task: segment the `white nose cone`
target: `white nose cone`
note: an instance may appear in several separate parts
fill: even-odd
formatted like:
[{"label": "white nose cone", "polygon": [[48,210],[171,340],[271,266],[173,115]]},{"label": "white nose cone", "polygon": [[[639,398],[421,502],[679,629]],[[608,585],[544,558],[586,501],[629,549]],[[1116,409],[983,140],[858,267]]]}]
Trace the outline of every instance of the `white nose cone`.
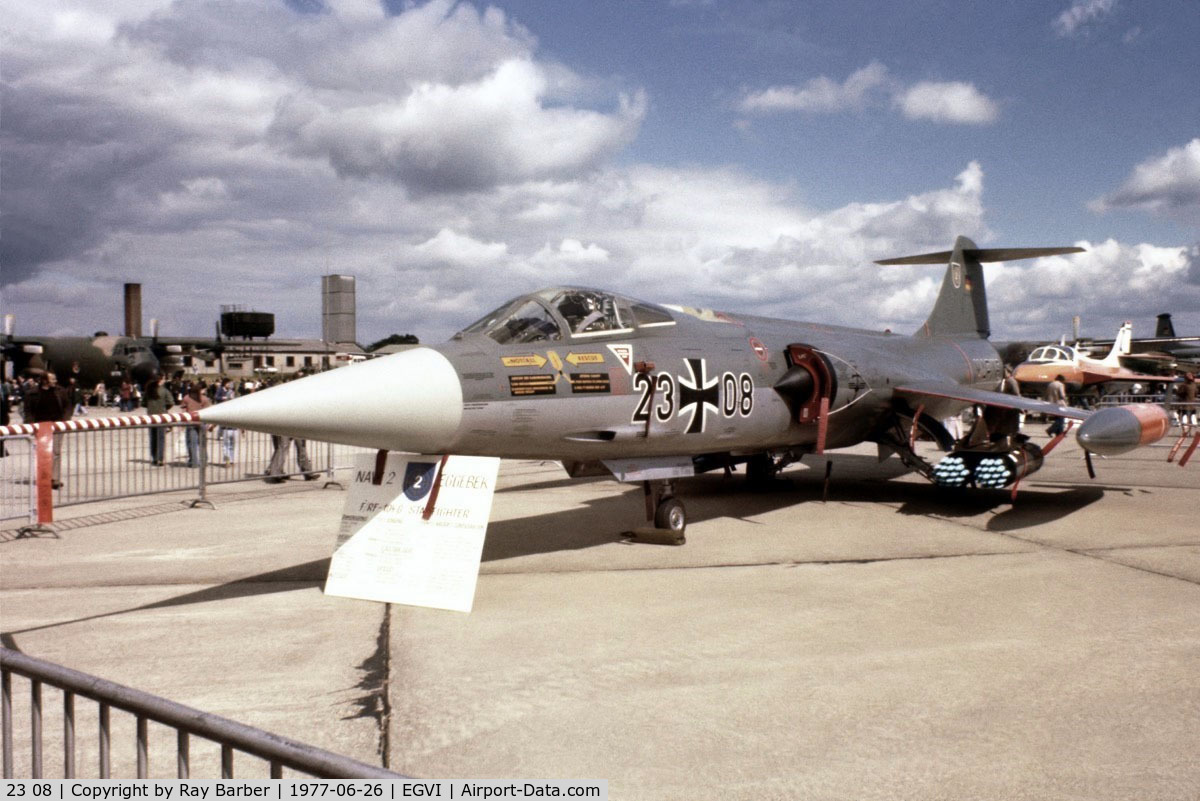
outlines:
[{"label": "white nose cone", "polygon": [[294,437],[391,450],[428,453],[446,452],[451,446],[462,417],[462,389],[456,371],[445,356],[431,348],[418,348],[328,371],[254,393],[204,409],[199,414],[201,421]]}]

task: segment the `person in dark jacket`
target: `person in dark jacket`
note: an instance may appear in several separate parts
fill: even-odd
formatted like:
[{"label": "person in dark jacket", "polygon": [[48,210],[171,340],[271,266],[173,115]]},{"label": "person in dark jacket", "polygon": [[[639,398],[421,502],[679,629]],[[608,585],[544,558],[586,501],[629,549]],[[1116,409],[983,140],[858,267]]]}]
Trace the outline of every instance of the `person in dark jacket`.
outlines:
[{"label": "person in dark jacket", "polygon": [[[27,394],[24,407],[24,421],[33,423],[66,421],[72,417],[73,404],[66,389],[58,385],[56,375],[49,371],[40,371],[35,389]],[[52,485],[55,489],[61,488],[61,458],[63,435],[60,431],[53,434],[53,462]]]},{"label": "person in dark jacket", "polygon": [[[143,403],[150,415],[166,414],[174,404],[174,396],[162,383],[160,376],[156,375],[148,380],[143,391]],[[149,443],[151,464],[155,466],[163,466],[165,456],[165,426],[156,425],[149,428]]]},{"label": "person in dark jacket", "polygon": [[[8,426],[10,422],[10,415],[11,403],[16,395],[15,385],[6,379],[0,384],[0,426]],[[0,441],[0,458],[7,455],[3,441]]]}]

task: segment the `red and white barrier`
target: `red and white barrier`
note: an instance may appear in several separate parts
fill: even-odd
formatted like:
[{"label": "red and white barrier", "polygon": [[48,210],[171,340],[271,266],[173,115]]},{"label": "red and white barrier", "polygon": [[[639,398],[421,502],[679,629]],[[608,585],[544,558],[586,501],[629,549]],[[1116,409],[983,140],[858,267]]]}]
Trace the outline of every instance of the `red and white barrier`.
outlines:
[{"label": "red and white barrier", "polygon": [[123,416],[0,426],[0,436],[35,436],[36,465],[35,470],[37,523],[42,525],[52,523],[54,506],[53,487],[54,434],[59,433],[82,431],[127,428],[144,428],[156,425],[200,422],[197,416],[185,412],[153,415]]},{"label": "red and white barrier", "polygon": [[185,412],[153,415],[120,416],[104,418],[96,418],[28,424],[15,424],[7,426],[0,426],[0,436],[37,435],[41,426],[49,426],[52,433],[59,432],[141,427],[156,425],[199,422],[199,417]]}]

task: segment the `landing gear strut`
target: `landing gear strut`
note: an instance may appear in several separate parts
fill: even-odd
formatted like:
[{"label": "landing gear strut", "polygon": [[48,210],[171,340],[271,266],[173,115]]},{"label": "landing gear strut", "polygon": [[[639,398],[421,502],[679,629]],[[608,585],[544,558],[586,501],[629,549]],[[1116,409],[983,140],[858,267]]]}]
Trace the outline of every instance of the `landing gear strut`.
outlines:
[{"label": "landing gear strut", "polygon": [[781,467],[769,453],[761,453],[752,455],[746,462],[746,481],[753,490],[769,490],[776,482]]},{"label": "landing gear strut", "polygon": [[640,528],[632,532],[637,539],[665,544],[682,545],[686,541],[684,533],[687,521],[686,511],[682,502],[674,496],[674,481],[666,480],[643,481],[647,521],[654,524],[653,528]]}]

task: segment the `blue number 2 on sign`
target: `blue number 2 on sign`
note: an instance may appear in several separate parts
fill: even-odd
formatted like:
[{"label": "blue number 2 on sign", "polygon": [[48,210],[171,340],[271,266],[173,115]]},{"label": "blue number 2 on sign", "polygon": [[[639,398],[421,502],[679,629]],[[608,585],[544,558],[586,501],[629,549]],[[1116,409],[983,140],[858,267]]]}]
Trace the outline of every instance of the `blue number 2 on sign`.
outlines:
[{"label": "blue number 2 on sign", "polygon": [[432,488],[437,467],[436,463],[410,462],[406,467],[403,485],[403,492],[406,498],[413,501],[418,501],[426,497]]}]

